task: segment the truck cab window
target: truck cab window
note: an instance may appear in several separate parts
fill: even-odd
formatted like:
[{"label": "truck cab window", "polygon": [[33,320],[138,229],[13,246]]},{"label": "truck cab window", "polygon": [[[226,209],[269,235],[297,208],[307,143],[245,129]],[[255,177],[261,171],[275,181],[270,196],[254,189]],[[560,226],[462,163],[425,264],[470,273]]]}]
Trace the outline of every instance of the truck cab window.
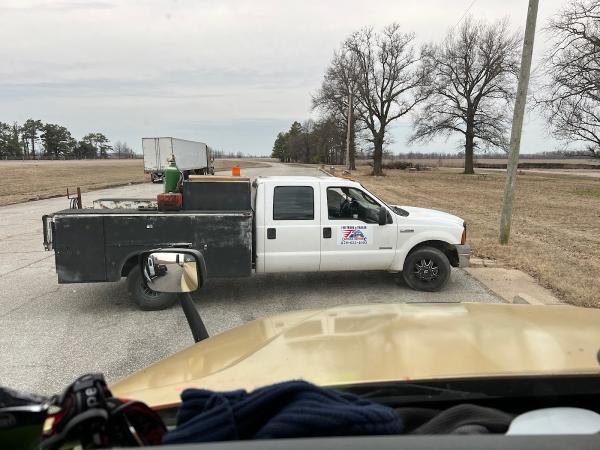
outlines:
[{"label": "truck cab window", "polygon": [[306,186],[280,186],[274,188],[273,205],[273,220],[314,220],[314,191],[312,187]]},{"label": "truck cab window", "polygon": [[378,223],[378,211],[380,204],[367,194],[359,189],[348,187],[331,187],[327,189],[328,214],[329,220],[340,220],[351,219],[360,220],[369,223]]}]

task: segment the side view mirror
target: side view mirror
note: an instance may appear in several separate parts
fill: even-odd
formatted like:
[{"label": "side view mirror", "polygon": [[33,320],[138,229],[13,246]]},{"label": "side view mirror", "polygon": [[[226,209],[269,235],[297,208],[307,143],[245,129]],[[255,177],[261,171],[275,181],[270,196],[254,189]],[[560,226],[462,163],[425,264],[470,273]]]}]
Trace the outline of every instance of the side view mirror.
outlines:
[{"label": "side view mirror", "polygon": [[201,281],[199,252],[195,250],[185,249],[161,249],[143,253],[140,256],[140,269],[147,287],[153,291],[163,293],[187,293],[192,292],[198,289]]},{"label": "side view mirror", "polygon": [[209,337],[207,330],[197,310],[189,293],[197,290],[200,286],[206,273],[203,257],[199,251],[191,249],[170,248],[154,250],[140,254],[139,263],[143,281],[149,289],[156,292],[173,293],[181,293],[179,299],[195,342],[199,342]]},{"label": "side view mirror", "polygon": [[386,225],[388,222],[388,214],[387,210],[384,206],[380,206],[379,210],[378,211],[378,224],[381,225]]}]

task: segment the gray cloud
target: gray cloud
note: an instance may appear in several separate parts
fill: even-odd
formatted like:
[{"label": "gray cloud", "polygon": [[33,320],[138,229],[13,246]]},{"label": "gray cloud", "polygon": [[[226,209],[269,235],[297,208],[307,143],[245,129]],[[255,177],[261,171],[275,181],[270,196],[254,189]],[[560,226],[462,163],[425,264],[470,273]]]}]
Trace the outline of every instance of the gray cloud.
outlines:
[{"label": "gray cloud", "polygon": [[[23,121],[30,117],[66,125],[77,136],[95,130],[105,132],[112,140],[125,140],[135,145],[143,135],[166,134],[209,141],[218,148],[268,153],[277,131],[288,128],[292,120],[303,120],[311,116],[310,95],[317,89],[333,51],[350,32],[367,25],[379,27],[392,21],[399,21],[407,31],[415,31],[420,42],[441,39],[449,27],[454,25],[471,0],[382,0],[375,5],[359,0],[284,2],[277,0],[208,0],[81,1],[69,0],[49,1],[3,0],[0,11],[0,61],[0,122]],[[478,0],[470,10],[474,16],[493,19],[509,14],[515,28],[523,26],[527,7],[523,0]],[[549,143],[533,115],[525,129],[523,151],[546,150]],[[393,151],[403,151],[410,128],[407,122],[394,127]],[[562,0],[547,0],[540,6],[539,29]],[[436,142],[413,150],[443,149],[454,150],[454,143]],[[540,36],[536,42],[536,56],[544,48],[544,41]]]},{"label": "gray cloud", "polygon": [[81,1],[49,1],[28,3],[24,1],[17,4],[5,6],[0,6],[0,11],[10,12],[11,11],[29,11],[42,12],[46,11],[55,12],[61,12],[79,10],[88,10],[111,9],[117,6],[113,3],[104,1],[89,1],[83,0]]}]

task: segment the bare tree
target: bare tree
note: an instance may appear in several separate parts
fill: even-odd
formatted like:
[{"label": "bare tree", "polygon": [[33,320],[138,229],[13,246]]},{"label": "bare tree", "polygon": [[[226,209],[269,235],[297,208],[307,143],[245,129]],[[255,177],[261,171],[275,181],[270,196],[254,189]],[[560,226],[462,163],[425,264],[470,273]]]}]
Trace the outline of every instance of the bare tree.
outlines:
[{"label": "bare tree", "polygon": [[465,174],[473,174],[473,157],[475,149],[479,146],[509,149],[507,132],[510,125],[510,104],[514,98],[518,73],[521,39],[518,33],[511,32],[507,18],[491,24],[468,17],[457,30],[450,30],[442,43],[428,46],[424,53],[424,64],[432,79],[427,100],[415,118],[414,125],[415,131],[408,142],[426,142],[438,136],[447,138],[456,133],[464,136]]},{"label": "bare tree", "polygon": [[329,116],[320,120],[315,123],[312,140],[314,144],[318,160],[330,164],[341,164],[343,160],[346,136],[347,134],[345,129],[346,123],[340,123],[339,118]]},{"label": "bare tree", "polygon": [[571,0],[567,6],[551,19],[546,30],[551,37],[553,45],[545,57],[542,65],[545,82],[540,96],[535,96],[536,103],[542,106],[553,135],[567,144],[582,143],[591,155],[600,158],[600,0]]},{"label": "bare tree", "polygon": [[[355,161],[357,124],[355,119],[357,115],[357,109],[361,107],[354,102],[350,106],[350,97],[355,94],[356,89],[357,71],[356,61],[343,46],[341,51],[336,51],[330,64],[326,71],[321,87],[313,97],[313,108],[321,111],[328,120],[334,119],[343,128],[347,128],[350,123],[350,143],[349,162],[350,170],[355,170]],[[347,120],[350,110],[350,121]],[[361,123],[358,131],[362,130]]]},{"label": "bare tree", "polygon": [[133,154],[133,150],[132,149],[126,142],[116,141],[113,146],[113,154],[117,153],[116,154],[118,159],[125,158],[131,158]]},{"label": "bare tree", "polygon": [[414,34],[401,32],[399,24],[391,24],[378,33],[371,28],[365,28],[351,35],[344,44],[344,48],[349,51],[351,60],[356,62],[355,102],[357,106],[355,112],[358,118],[369,132],[368,140],[373,143],[373,175],[382,175],[382,157],[388,131],[388,125],[411,111],[418,104],[426,98],[427,94],[423,88],[428,82],[427,73],[421,63],[421,55],[416,52],[413,44]]}]

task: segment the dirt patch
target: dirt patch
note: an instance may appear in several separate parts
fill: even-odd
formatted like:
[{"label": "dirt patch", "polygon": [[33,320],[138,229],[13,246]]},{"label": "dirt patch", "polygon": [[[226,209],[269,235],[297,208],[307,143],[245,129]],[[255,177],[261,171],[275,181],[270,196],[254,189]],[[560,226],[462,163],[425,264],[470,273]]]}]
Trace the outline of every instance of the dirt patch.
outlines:
[{"label": "dirt patch", "polygon": [[[0,171],[3,181],[0,185],[0,206],[66,195],[67,188],[74,191],[77,186],[81,187],[83,192],[116,186],[136,183],[149,182],[149,177],[144,174],[142,160],[88,160],[84,161],[0,161]],[[215,170],[229,170],[238,163],[241,167],[267,167],[268,163],[249,160],[215,160]]]},{"label": "dirt patch", "polygon": [[387,171],[385,177],[374,177],[367,174],[369,168],[361,168],[357,173],[358,180],[386,201],[394,204],[409,205],[438,209],[452,213],[464,218],[468,225],[468,238],[476,256],[501,260],[508,266],[522,270],[539,280],[542,285],[553,290],[560,299],[574,305],[600,307],[600,215],[600,198],[593,196],[582,196],[577,192],[596,192],[600,187],[600,180],[566,175],[523,173],[518,176],[510,246],[501,246],[498,242],[499,219],[505,178],[503,173],[488,173],[484,178],[477,175],[464,175],[450,169],[440,169],[429,172],[418,172],[414,173],[392,170]]}]

